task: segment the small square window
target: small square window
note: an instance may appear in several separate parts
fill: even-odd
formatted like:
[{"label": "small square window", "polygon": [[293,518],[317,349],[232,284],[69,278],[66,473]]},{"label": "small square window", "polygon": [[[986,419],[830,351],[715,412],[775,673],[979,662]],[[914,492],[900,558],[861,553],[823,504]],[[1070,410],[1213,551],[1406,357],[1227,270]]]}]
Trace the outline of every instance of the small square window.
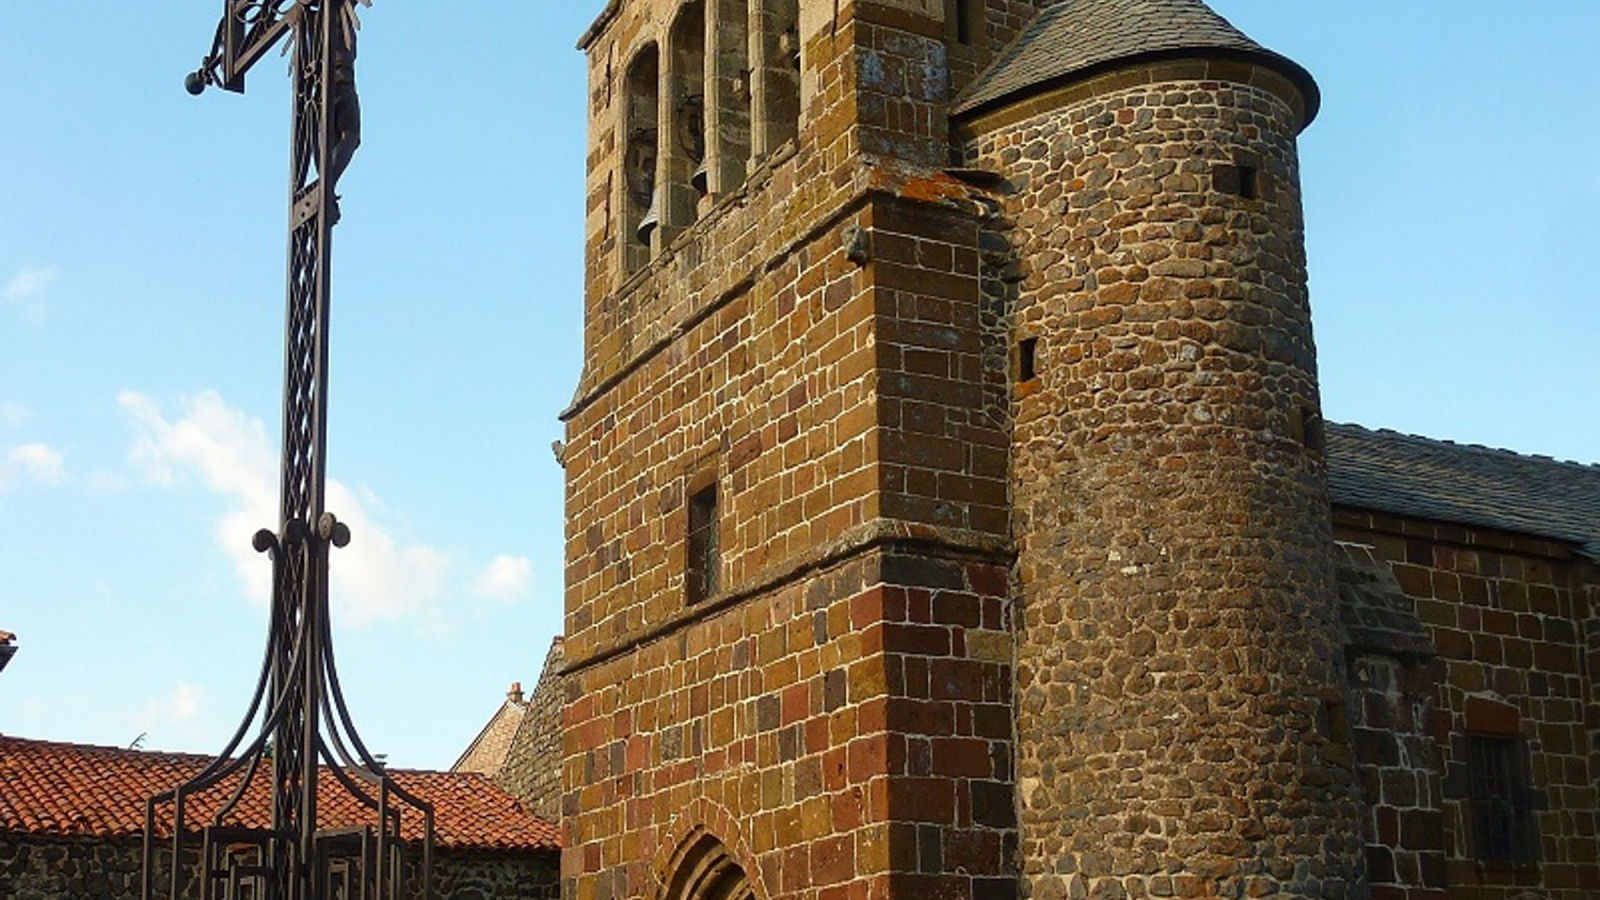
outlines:
[{"label": "small square window", "polygon": [[1235,195],[1248,200],[1259,199],[1259,168],[1250,165],[1220,164],[1213,168],[1213,185],[1218,192]]},{"label": "small square window", "polygon": [[719,526],[717,487],[714,482],[691,495],[688,503],[685,577],[687,602],[694,603],[702,601],[716,594],[719,589],[720,567]]}]

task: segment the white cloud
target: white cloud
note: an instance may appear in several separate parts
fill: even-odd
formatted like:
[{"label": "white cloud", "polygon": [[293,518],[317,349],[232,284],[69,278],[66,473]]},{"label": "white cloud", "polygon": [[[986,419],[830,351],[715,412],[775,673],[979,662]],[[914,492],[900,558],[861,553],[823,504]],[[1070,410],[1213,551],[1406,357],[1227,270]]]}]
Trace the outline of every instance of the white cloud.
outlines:
[{"label": "white cloud", "polygon": [[84,481],[85,488],[92,496],[105,496],[119,494],[129,489],[129,480],[124,474],[103,469],[95,469],[88,474]]},{"label": "white cloud", "polygon": [[199,724],[205,701],[205,691],[200,687],[180,679],[166,695],[151,700],[129,716],[135,727],[147,733],[159,733],[169,728],[185,734],[192,734]]},{"label": "white cloud", "polygon": [[67,477],[61,453],[41,443],[30,443],[13,448],[0,457],[0,491],[23,479],[45,485],[61,484]]},{"label": "white cloud", "polygon": [[56,267],[25,268],[9,282],[3,293],[8,300],[19,301],[28,299],[41,292],[57,279],[59,271]]},{"label": "white cloud", "polygon": [[55,266],[36,268],[25,268],[13,278],[0,293],[0,297],[36,316],[44,312],[44,306],[36,299],[59,277],[59,271]]},{"label": "white cloud", "polygon": [[[208,391],[181,401],[181,415],[171,420],[150,397],[127,390],[117,400],[139,430],[128,455],[149,482],[174,489],[194,482],[227,500],[229,508],[217,518],[213,528],[215,541],[232,562],[249,598],[264,605],[269,598],[271,569],[268,559],[250,548],[251,536],[262,527],[276,527],[278,514],[278,462],[261,421],[229,407],[217,393]],[[450,573],[450,562],[442,552],[425,544],[400,542],[372,515],[372,503],[332,478],[327,484],[327,506],[352,530],[352,543],[333,554],[330,570],[334,612],[343,620],[359,624],[429,613],[442,596]]]},{"label": "white cloud", "polygon": [[336,603],[343,601],[343,614],[356,624],[395,618],[425,610],[437,603],[444,590],[450,571],[449,561],[442,552],[426,544],[401,545],[369,514],[364,504],[342,483],[330,479],[328,486],[328,506],[352,531],[352,539],[348,547],[335,551],[331,566],[331,581]]},{"label": "white cloud", "polygon": [[531,560],[526,557],[515,557],[508,555],[499,555],[489,564],[472,585],[473,594],[488,599],[508,602],[520,599],[528,593],[533,583],[533,572]]},{"label": "white cloud", "polygon": [[32,418],[32,411],[27,407],[19,403],[11,401],[0,401],[0,425],[14,426],[25,423]]}]

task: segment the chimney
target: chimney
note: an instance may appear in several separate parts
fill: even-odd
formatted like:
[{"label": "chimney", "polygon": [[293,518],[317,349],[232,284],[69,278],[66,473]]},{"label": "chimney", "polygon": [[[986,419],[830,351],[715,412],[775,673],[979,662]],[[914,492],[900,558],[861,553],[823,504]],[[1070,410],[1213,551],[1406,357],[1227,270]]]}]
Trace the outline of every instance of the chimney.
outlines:
[{"label": "chimney", "polygon": [[520,705],[524,703],[524,695],[520,681],[511,684],[507,694],[507,700],[512,703]]}]

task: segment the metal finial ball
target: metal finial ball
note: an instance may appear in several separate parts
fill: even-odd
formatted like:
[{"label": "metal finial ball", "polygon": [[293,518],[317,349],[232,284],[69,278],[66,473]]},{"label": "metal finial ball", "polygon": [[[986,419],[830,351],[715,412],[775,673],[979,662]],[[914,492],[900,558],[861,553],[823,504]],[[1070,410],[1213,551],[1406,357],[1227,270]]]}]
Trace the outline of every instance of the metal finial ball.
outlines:
[{"label": "metal finial ball", "polygon": [[203,92],[206,86],[206,80],[203,72],[198,70],[189,74],[185,77],[184,84],[186,90],[190,95],[197,96]]}]

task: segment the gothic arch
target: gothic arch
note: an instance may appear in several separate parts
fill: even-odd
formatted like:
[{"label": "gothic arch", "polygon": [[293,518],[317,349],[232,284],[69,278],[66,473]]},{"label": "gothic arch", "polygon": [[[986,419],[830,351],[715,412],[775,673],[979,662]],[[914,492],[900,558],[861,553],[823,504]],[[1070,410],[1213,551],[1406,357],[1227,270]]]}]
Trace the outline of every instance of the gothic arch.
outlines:
[{"label": "gothic arch", "polygon": [[674,854],[661,900],[757,900],[755,889],[745,872],[722,842],[702,828],[696,828]]},{"label": "gothic arch", "polygon": [[652,852],[652,888],[647,895],[650,900],[770,900],[738,820],[719,804],[703,796],[689,799],[660,833],[661,841]]}]

